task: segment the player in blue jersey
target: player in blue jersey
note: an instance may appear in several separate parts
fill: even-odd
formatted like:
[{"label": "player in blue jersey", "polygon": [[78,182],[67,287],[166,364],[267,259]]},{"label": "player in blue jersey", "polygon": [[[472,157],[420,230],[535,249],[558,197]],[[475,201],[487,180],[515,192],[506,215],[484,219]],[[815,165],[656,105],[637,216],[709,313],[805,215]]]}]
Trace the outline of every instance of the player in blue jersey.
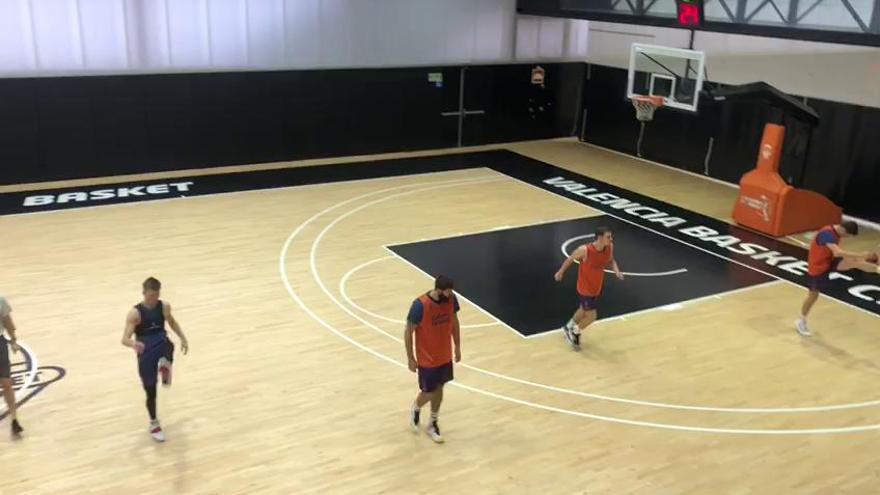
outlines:
[{"label": "player in blue jersey", "polygon": [[165,436],[156,415],[157,375],[161,373],[163,385],[170,386],[171,382],[174,345],[168,337],[165,327],[166,321],[179,338],[181,349],[185,355],[188,351],[188,342],[178,323],[172,315],[170,304],[159,299],[161,284],[157,279],[151,277],[143,282],[143,301],[132,308],[127,315],[122,344],[134,349],[137,354],[139,374],[147,397],[146,404],[150,419],[149,433],[153,439],[159,442],[165,441]]}]

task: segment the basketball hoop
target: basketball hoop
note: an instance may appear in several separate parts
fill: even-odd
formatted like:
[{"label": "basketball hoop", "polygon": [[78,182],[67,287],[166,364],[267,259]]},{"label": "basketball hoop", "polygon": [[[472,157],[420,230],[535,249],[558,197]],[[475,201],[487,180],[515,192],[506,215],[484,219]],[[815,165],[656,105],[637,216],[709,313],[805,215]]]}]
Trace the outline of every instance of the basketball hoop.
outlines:
[{"label": "basketball hoop", "polygon": [[633,105],[636,111],[636,117],[639,121],[643,122],[652,121],[655,110],[664,105],[664,97],[652,96],[635,95],[631,99]]}]

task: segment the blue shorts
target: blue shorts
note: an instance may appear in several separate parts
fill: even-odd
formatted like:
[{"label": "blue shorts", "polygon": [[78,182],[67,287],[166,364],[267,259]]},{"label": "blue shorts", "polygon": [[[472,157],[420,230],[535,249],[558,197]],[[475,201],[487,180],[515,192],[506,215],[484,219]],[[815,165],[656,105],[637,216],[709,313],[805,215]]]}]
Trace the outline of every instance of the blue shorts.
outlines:
[{"label": "blue shorts", "polygon": [[589,296],[583,295],[579,293],[580,307],[585,311],[592,311],[598,309],[598,304],[599,296]]},{"label": "blue shorts", "polygon": [[173,358],[174,344],[163,334],[159,335],[137,339],[145,345],[144,352],[138,355],[138,371],[142,382],[144,386],[152,386],[157,383],[158,365],[159,360],[164,357],[171,362]]},{"label": "blue shorts", "polygon": [[819,292],[826,290],[830,284],[830,277],[831,273],[836,272],[842,258],[835,258],[832,262],[831,267],[825,272],[819,275],[815,276],[810,275],[808,278],[808,287],[810,291]]},{"label": "blue shorts", "polygon": [[449,363],[436,367],[418,367],[418,382],[421,391],[428,393],[432,392],[446,383],[453,380],[453,366],[451,360]]}]

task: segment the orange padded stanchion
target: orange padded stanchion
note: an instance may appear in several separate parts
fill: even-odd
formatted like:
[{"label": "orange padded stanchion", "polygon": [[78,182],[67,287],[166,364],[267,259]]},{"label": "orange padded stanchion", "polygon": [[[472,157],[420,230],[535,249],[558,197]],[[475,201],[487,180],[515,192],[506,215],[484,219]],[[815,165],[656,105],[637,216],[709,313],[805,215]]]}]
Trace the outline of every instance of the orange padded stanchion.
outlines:
[{"label": "orange padded stanchion", "polygon": [[822,226],[841,222],[842,210],[827,198],[815,192],[794,188],[786,183],[778,173],[785,131],[784,125],[766,124],[761,145],[759,150],[756,168],[743,176],[740,182],[740,193],[733,211],[733,218],[738,224],[776,237],[818,229]]}]

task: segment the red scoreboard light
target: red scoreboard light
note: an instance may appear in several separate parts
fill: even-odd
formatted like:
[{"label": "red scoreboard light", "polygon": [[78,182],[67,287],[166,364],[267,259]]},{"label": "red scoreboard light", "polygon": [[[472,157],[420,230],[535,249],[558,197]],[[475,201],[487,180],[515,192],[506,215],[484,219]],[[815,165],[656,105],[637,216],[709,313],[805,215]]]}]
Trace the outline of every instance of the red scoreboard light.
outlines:
[{"label": "red scoreboard light", "polygon": [[677,0],[677,15],[679,25],[683,27],[698,27],[702,25],[703,19],[703,0]]}]

